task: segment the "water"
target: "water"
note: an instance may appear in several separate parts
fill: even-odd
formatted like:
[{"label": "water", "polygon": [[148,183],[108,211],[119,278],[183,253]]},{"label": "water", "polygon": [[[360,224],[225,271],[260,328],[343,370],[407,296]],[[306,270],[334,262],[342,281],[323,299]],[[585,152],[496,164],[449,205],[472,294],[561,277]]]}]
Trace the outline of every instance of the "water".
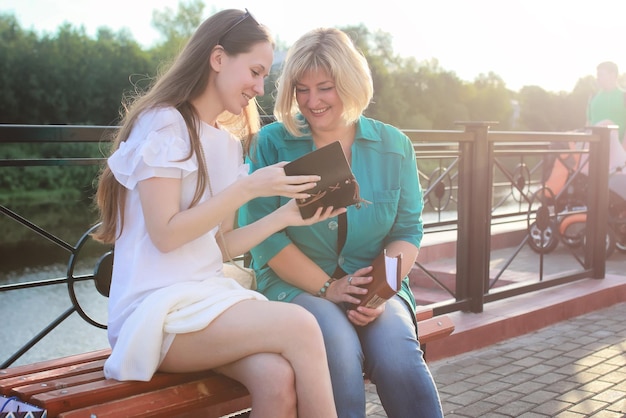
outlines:
[{"label": "water", "polygon": [[[0,362],[4,362],[54,320],[72,306],[66,285],[61,284],[42,287],[0,292],[0,314],[2,318],[2,326],[0,326],[0,340],[4,342],[0,347]],[[35,362],[109,347],[105,330],[90,325],[77,314],[73,313],[56,328],[11,365],[29,364]],[[107,299],[96,292],[91,281],[76,284],[76,295],[84,310],[97,322],[106,323],[107,313]],[[10,282],[22,282],[34,280],[45,280],[65,276],[66,267],[63,263],[34,269],[29,268],[9,273],[6,278]],[[77,271],[80,275],[83,271]]]},{"label": "water", "polygon": [[[0,242],[0,285],[46,280],[66,277],[71,252],[51,239],[46,238],[12,218],[0,215],[0,228],[2,235]],[[0,364],[6,361],[52,322],[72,307],[67,285],[60,284],[0,292],[0,313],[2,320],[0,327]],[[71,247],[77,247],[81,238],[95,221],[95,214],[84,200],[67,198],[59,201],[40,196],[31,200],[20,202],[0,202],[7,208]],[[105,330],[91,325],[74,312],[12,365],[25,364],[109,347]],[[95,291],[93,281],[76,284],[76,295],[84,310],[97,322],[107,324],[107,299]],[[73,276],[92,273],[96,260],[109,249],[88,238],[77,254]]]}]

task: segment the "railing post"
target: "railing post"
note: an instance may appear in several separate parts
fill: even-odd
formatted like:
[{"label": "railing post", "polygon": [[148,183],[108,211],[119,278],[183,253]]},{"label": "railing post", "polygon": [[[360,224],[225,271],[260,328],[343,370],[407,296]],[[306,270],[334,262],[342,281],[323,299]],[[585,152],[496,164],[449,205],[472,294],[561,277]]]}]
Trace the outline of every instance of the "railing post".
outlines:
[{"label": "railing post", "polygon": [[465,132],[472,133],[475,139],[470,146],[461,146],[462,154],[462,167],[459,174],[459,198],[457,248],[457,293],[457,298],[469,299],[470,312],[482,313],[484,305],[484,292],[488,288],[489,276],[492,187],[493,153],[493,146],[488,140],[488,127],[496,122],[458,122],[465,127]]},{"label": "railing post", "polygon": [[469,256],[468,249],[471,244],[469,239],[471,236],[471,201],[473,162],[473,152],[475,145],[475,140],[459,143],[458,183],[457,225],[456,258],[456,300],[461,301],[470,300],[470,275],[467,267],[469,262]]},{"label": "railing post", "polygon": [[589,164],[588,179],[590,187],[588,187],[588,204],[586,236],[585,257],[585,264],[592,272],[592,278],[601,279],[605,277],[606,263],[606,244],[608,217],[609,195],[609,170],[610,142],[612,130],[617,130],[617,126],[613,125],[608,127],[592,127],[590,131],[600,137],[600,142],[590,142],[589,149]]}]

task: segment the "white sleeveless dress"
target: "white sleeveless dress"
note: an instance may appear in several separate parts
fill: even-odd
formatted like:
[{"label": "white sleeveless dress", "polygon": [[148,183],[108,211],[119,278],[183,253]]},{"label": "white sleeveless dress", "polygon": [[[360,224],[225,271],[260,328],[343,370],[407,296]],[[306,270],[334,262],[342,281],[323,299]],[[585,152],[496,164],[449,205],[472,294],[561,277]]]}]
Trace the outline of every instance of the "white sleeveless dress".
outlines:
[{"label": "white sleeveless dress", "polygon": [[[182,182],[180,208],[188,208],[193,198],[199,168],[194,155],[189,159],[190,142],[185,123],[179,112],[172,107],[146,111],[137,121],[130,136],[108,160],[108,164],[116,178],[126,189],[125,218],[123,229],[115,244],[113,273],[109,301],[108,335],[113,351],[104,368],[106,377],[121,380],[150,380],[169,348],[176,334],[196,331],[204,328],[215,318],[235,303],[247,299],[267,300],[260,293],[246,289],[222,273],[222,255],[215,239],[217,228],[171,252],[162,253],[153,244],[147,232],[137,186],[137,182],[153,177],[181,178]],[[226,131],[201,124],[201,140],[205,151],[212,189],[215,195],[248,172],[248,166],[243,163],[241,142]],[[201,201],[210,198],[208,189]]]}]

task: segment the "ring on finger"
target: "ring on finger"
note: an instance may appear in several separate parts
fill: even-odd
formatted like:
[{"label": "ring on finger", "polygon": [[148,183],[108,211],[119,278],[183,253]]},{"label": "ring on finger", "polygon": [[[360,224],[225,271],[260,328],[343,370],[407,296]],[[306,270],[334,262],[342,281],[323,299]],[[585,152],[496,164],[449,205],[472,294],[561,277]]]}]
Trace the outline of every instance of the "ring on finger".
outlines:
[{"label": "ring on finger", "polygon": [[348,279],[348,284],[351,285],[353,277],[351,275]]}]

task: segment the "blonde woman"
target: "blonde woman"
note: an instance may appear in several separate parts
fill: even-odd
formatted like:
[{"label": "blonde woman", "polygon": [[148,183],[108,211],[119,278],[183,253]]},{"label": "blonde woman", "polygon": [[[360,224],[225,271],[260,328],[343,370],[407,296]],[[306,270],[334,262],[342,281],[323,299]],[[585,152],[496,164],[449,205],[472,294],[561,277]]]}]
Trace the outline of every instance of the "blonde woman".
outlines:
[{"label": "blonde woman", "polygon": [[[339,140],[358,182],[361,198],[371,203],[361,207],[351,206],[345,214],[307,227],[290,227],[273,235],[251,251],[260,291],[270,299],[300,305],[315,315],[323,331],[338,416],[343,418],[364,417],[366,401],[362,373],[366,373],[375,385],[388,418],[437,418],[443,415],[436,387],[423,357],[415,317],[416,305],[406,277],[400,292],[378,308],[352,307],[366,291],[360,286],[370,282],[371,262],[385,249],[390,257],[403,253],[401,268],[403,277],[409,273],[417,256],[423,232],[421,215],[423,204],[413,147],[407,136],[394,127],[361,115],[373,96],[373,84],[367,61],[343,31],[323,28],[304,34],[288,51],[279,81],[275,111],[278,122],[262,127],[251,161],[253,173],[282,160],[293,160],[310,151]],[[252,223],[283,206],[287,200],[280,197],[263,197],[249,202],[240,213],[242,223]]]}]

